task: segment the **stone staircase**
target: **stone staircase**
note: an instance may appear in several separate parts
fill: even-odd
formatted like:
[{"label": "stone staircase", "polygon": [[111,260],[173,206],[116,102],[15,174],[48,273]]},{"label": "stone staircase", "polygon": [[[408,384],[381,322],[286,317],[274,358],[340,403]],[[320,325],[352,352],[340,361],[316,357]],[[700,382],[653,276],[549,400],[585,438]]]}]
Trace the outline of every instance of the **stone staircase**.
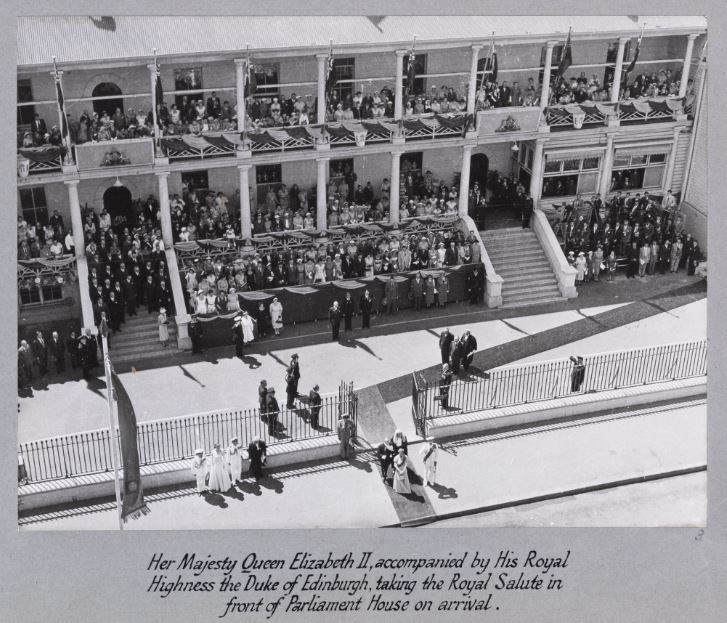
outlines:
[{"label": "stone staircase", "polygon": [[157,313],[147,314],[145,308],[137,310],[138,316],[126,317],[126,322],[121,327],[121,331],[112,335],[109,340],[109,348],[112,361],[114,365],[123,364],[123,367],[131,366],[142,360],[168,356],[177,352],[177,332],[175,320],[171,317],[168,326],[170,339],[167,347],[163,346],[158,338]]},{"label": "stone staircase", "polygon": [[516,307],[563,300],[554,274],[536,235],[531,229],[516,228],[488,230],[480,233],[488,254],[497,274],[503,278],[502,294],[504,307]]}]

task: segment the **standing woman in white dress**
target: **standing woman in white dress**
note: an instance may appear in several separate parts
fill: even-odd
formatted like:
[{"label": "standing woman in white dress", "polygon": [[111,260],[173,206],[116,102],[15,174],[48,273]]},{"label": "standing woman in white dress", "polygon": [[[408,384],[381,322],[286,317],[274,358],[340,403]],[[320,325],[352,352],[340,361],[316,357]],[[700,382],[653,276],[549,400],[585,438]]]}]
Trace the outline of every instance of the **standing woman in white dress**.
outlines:
[{"label": "standing woman in white dress", "polygon": [[403,448],[400,448],[398,454],[394,459],[393,464],[394,471],[393,482],[393,489],[398,493],[407,494],[411,493],[411,488],[408,476],[408,459]]},{"label": "standing woman in white dress", "polygon": [[275,335],[279,335],[281,330],[283,326],[283,308],[277,297],[275,297],[269,308],[271,321],[272,325]]},{"label": "standing woman in white dress", "polygon": [[246,309],[242,314],[241,324],[243,333],[243,340],[244,344],[250,344],[254,339],[254,324],[253,320]]},{"label": "standing woman in white dress", "polygon": [[165,348],[168,344],[169,337],[168,324],[168,320],[165,307],[161,307],[159,312],[158,319],[159,339]]},{"label": "standing woman in white dress", "polygon": [[229,474],[229,466],[225,455],[221,449],[220,443],[215,443],[214,448],[211,454],[211,463],[208,486],[211,491],[227,492],[231,488],[232,484]]}]

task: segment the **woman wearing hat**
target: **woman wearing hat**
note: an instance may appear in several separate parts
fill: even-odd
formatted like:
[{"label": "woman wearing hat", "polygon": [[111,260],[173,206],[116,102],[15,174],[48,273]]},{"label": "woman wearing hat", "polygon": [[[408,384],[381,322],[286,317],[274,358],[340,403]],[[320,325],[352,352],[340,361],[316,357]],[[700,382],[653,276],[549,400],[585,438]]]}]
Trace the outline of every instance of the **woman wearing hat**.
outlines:
[{"label": "woman wearing hat", "polygon": [[201,495],[209,491],[209,489],[206,482],[209,470],[209,464],[206,457],[204,455],[204,451],[202,448],[195,450],[195,457],[191,462],[191,470],[195,477],[197,492]]},{"label": "woman wearing hat", "polygon": [[158,320],[157,318],[159,334],[159,339],[163,346],[167,347],[169,339],[168,320],[165,307],[161,307],[159,311]]},{"label": "woman wearing hat", "polygon": [[226,492],[232,487],[232,483],[230,479],[229,468],[225,455],[221,449],[221,444],[216,442],[210,457],[211,461],[209,479],[209,489],[213,491]]},{"label": "woman wearing hat", "polygon": [[403,448],[400,448],[393,461],[394,476],[393,477],[393,489],[398,493],[407,494],[411,493],[411,487],[408,475],[408,459]]},{"label": "woman wearing hat", "polygon": [[235,483],[242,479],[242,450],[238,443],[238,437],[232,437],[229,445],[226,451],[226,457],[229,468],[230,475],[232,483]]},{"label": "woman wearing hat", "polygon": [[276,296],[270,306],[270,316],[272,327],[274,331],[275,335],[279,335],[281,330],[283,326],[283,306],[279,301]]}]

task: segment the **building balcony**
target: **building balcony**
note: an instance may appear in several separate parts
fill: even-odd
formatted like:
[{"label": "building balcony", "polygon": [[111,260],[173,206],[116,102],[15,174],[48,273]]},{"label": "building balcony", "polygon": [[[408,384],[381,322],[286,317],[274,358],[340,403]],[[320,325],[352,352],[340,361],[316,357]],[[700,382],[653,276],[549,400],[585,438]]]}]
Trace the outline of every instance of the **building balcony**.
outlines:
[{"label": "building balcony", "polygon": [[478,138],[486,139],[490,142],[510,141],[514,142],[533,138],[539,131],[541,111],[538,107],[515,106],[511,107],[494,108],[477,112],[477,119],[476,126]]},{"label": "building balcony", "polygon": [[75,158],[79,172],[103,169],[108,169],[112,172],[122,170],[126,167],[134,167],[154,164],[154,148],[153,139],[149,137],[144,138],[124,139],[96,142],[89,142],[75,145]]},{"label": "building balcony", "polygon": [[22,148],[18,150],[18,157],[17,174],[19,178],[25,178],[36,175],[41,174],[61,172],[63,164],[64,151],[63,147],[47,145],[47,146],[34,148]]},{"label": "building balcony", "polygon": [[559,105],[548,107],[545,111],[544,119],[552,131],[588,128],[605,125],[623,125],[670,121],[677,120],[678,116],[683,114],[683,98],[654,98],[650,99],[624,101],[616,103],[596,102],[585,102],[578,104]]}]

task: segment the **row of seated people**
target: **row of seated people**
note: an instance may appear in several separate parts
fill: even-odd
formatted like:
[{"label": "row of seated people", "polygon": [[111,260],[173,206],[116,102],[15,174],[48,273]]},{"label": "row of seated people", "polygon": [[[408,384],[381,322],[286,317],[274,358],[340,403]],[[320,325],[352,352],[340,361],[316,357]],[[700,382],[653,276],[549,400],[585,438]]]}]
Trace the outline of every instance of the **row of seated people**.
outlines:
[{"label": "row of seated people", "polygon": [[326,282],[425,269],[433,269],[471,263],[480,264],[480,246],[472,233],[465,240],[461,231],[454,229],[439,233],[403,235],[398,232],[371,240],[357,240],[350,238],[337,244],[311,244],[305,249],[297,249],[246,258],[233,255],[220,255],[213,260],[211,256],[184,261],[180,270],[190,300],[199,294],[238,293],[246,291]]}]

